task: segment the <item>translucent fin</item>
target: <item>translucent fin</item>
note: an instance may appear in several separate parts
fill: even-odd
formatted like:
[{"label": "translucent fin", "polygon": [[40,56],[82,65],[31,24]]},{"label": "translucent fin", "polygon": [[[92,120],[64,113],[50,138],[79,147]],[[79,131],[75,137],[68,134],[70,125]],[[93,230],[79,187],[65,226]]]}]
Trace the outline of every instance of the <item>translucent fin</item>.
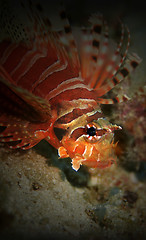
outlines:
[{"label": "translucent fin", "polygon": [[88,80],[90,79],[97,67],[97,61],[99,52],[99,48],[102,41],[101,36],[102,38],[103,24],[103,18],[101,14],[94,14],[96,15],[92,15],[89,21],[90,22],[92,26],[88,29],[84,28],[80,31],[82,31],[82,36],[80,45],[80,49],[81,67],[81,71],[83,79]]},{"label": "translucent fin", "polygon": [[124,65],[123,66],[112,78],[107,80],[107,83],[102,86],[98,89],[96,90],[97,94],[98,97],[102,96],[108,92],[123,80],[131,73],[135,70],[135,68],[139,65],[142,60],[135,54],[131,55],[129,55],[125,61]]},{"label": "translucent fin", "polygon": [[80,63],[77,48],[75,40],[73,36],[71,27],[68,20],[66,13],[64,9],[63,8],[60,12],[60,20],[63,26],[63,31],[60,31],[59,36],[60,34],[60,40],[64,47],[65,47],[66,51],[67,52],[69,57],[70,63],[75,71],[75,72],[79,72],[80,70]]},{"label": "translucent fin", "polygon": [[27,149],[32,147],[48,135],[47,128],[48,128],[48,124],[44,123],[41,124],[31,123],[25,120],[19,119],[21,118],[10,116],[6,116],[8,115],[4,114],[0,116],[0,142],[5,144],[7,143],[10,148],[18,148]]},{"label": "translucent fin", "polygon": [[[109,41],[108,26],[106,22],[104,21],[103,25],[104,29],[103,31],[102,42],[101,42],[99,51],[96,62],[97,62],[95,71],[92,76],[90,81],[89,86],[94,89],[97,88],[99,88],[102,84],[104,80],[104,78],[100,77],[103,73],[106,65],[109,58]],[[92,45],[94,46],[98,43],[94,42],[97,41],[93,39]],[[96,57],[95,58],[96,60]]]},{"label": "translucent fin", "polygon": [[[113,100],[99,99],[99,97],[103,96],[123,80],[136,68],[141,61],[141,59],[135,54],[127,56],[128,51],[130,43],[130,33],[127,27],[124,26],[120,20],[121,30],[121,36],[118,44],[109,38],[108,30],[108,26],[101,14],[92,16],[90,21],[92,25],[92,28],[88,30],[83,30],[83,41],[82,39],[83,44],[81,48],[81,62],[82,76],[85,80],[89,87],[95,91],[97,95],[98,102],[110,104],[116,102],[120,102],[126,99],[126,96],[117,97]],[[125,47],[124,45],[125,39],[127,43]]]},{"label": "translucent fin", "polygon": [[100,77],[99,83],[97,80],[97,85],[95,85],[94,89],[99,89],[101,85],[103,85],[102,86],[108,82],[110,82],[110,78],[112,81],[112,78],[117,72],[120,68],[123,62],[124,61],[127,54],[130,42],[130,34],[127,28],[128,36],[127,45],[125,51],[123,55],[123,57],[121,57],[121,50],[124,38],[124,27],[122,23],[121,26],[121,38],[119,43],[115,52],[111,53],[111,57],[108,60],[104,69]]},{"label": "translucent fin", "polygon": [[130,100],[130,98],[125,94],[122,95],[120,94],[115,97],[111,99],[99,98],[97,100],[98,103],[103,104],[113,104],[122,102]]}]

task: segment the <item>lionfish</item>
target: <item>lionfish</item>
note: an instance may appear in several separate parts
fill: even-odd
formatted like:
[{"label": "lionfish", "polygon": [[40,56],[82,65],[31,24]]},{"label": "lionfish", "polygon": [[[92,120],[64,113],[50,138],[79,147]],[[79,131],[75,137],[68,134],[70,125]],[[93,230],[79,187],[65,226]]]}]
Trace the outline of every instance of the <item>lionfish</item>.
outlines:
[{"label": "lionfish", "polygon": [[[7,24],[6,29],[8,34],[8,38],[3,38],[0,43],[0,106],[0,142],[5,143],[12,149],[20,148],[24,150],[31,148],[44,139],[57,149],[60,158],[65,158],[70,157],[72,160],[72,168],[77,171],[82,164],[94,168],[102,168],[109,167],[116,159],[115,154],[114,131],[122,127],[110,123],[103,115],[100,104],[112,104],[121,102],[127,99],[126,95],[121,96],[120,94],[112,99],[102,98],[107,93],[124,79],[137,67],[141,60],[136,54],[127,55],[130,39],[130,34],[128,29],[120,22],[121,36],[118,43],[109,38],[109,34],[108,25],[101,14],[95,14],[90,17],[90,27],[86,28],[81,28],[77,40],[73,36],[73,32],[63,8],[58,15],[63,29],[55,30],[51,21],[48,16],[43,16],[43,6],[34,2],[29,1],[29,10],[26,14],[31,24],[23,27],[21,23],[11,24],[11,19]],[[27,9],[22,1],[22,8]],[[125,38],[128,43],[124,46]]]}]

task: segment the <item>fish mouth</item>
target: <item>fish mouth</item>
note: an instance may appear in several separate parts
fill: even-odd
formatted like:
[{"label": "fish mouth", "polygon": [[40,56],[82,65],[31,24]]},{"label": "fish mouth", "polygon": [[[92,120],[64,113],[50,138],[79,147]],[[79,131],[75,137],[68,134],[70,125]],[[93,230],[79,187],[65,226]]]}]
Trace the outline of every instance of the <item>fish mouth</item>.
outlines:
[{"label": "fish mouth", "polygon": [[100,158],[100,154],[99,153],[96,159],[95,158],[87,159],[89,160],[82,158],[84,157],[76,156],[77,157],[73,158],[71,164],[72,162],[72,168],[76,171],[78,171],[81,165],[84,165],[90,168],[96,168],[103,169],[109,167],[115,163],[116,163],[116,157],[112,156],[109,156],[108,159],[104,160]]}]

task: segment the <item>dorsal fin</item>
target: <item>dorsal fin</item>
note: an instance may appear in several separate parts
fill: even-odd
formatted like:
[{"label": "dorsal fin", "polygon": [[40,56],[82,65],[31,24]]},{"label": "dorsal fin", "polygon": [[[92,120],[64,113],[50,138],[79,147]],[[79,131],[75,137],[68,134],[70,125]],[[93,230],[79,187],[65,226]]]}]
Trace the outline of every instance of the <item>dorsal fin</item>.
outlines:
[{"label": "dorsal fin", "polygon": [[[103,78],[101,76],[103,75],[105,67],[109,58],[109,39],[108,26],[106,22],[104,21],[103,20],[103,25],[102,38],[101,36],[102,42],[101,40],[99,51],[98,49],[98,54],[97,56],[93,56],[92,55],[92,59],[96,62],[96,66],[95,71],[94,71],[90,81],[89,86],[94,89],[95,89],[96,86],[98,88],[103,82]],[[95,39],[93,39],[92,44],[92,46],[98,48],[98,46]],[[96,29],[96,25],[95,26],[94,24],[93,29]],[[94,59],[93,57],[94,57],[96,58]]]},{"label": "dorsal fin", "polygon": [[[108,26],[101,15],[99,14],[97,15],[93,15],[90,21],[92,24],[92,28],[88,30],[83,30],[83,39],[84,39],[81,53],[81,63],[82,75],[89,87],[95,91],[97,95],[98,102],[106,104],[111,103],[122,101],[126,99],[126,96],[115,97],[116,100],[108,99],[99,99],[99,97],[103,96],[119,83],[125,78],[126,78],[128,74],[132,72],[141,61],[141,59],[135,54],[127,56],[128,51],[130,43],[130,34],[128,29],[126,26],[126,34],[125,31],[125,27],[120,20],[121,30],[121,36],[118,44],[109,38],[108,30]],[[127,38],[127,44],[125,48],[124,42]]]},{"label": "dorsal fin", "polygon": [[89,29],[83,28],[82,31],[82,35],[80,47],[81,68],[81,72],[83,79],[88,82],[90,78],[90,81],[93,74],[93,73],[97,68],[97,61],[99,54],[99,49],[102,42],[103,26],[103,18],[101,14],[94,14],[96,15],[92,15],[89,21],[90,21],[91,26]]},{"label": "dorsal fin", "polygon": [[116,72],[114,76],[107,80],[107,83],[106,83],[98,89],[96,89],[97,95],[99,97],[104,95],[108,92],[114,87],[127,77],[130,73],[132,73],[135,69],[140,63],[142,61],[141,58],[137,57],[139,56],[137,55],[133,53],[134,54],[129,54],[125,61],[123,66],[120,68],[118,72]]},{"label": "dorsal fin", "polygon": [[60,20],[62,24],[63,28],[63,31],[60,31],[59,36],[60,34],[60,40],[63,45],[68,53],[69,59],[72,66],[74,70],[79,72],[80,70],[80,63],[77,48],[75,40],[72,33],[72,29],[70,25],[64,8],[62,8],[60,12]]},{"label": "dorsal fin", "polygon": [[[56,31],[51,21],[43,12],[43,7],[35,1],[27,1],[26,5],[24,1],[21,7],[25,9],[26,14],[28,23],[28,27],[25,27],[25,33],[28,37],[28,39],[25,43],[25,39],[20,38],[16,43],[14,38],[14,43],[9,42],[8,46],[3,47],[1,44],[0,47],[0,52],[2,49],[4,55],[6,55],[4,62],[0,62],[5,71],[11,78],[16,86],[26,89],[30,92],[32,92],[39,97],[46,98],[50,90],[51,90],[68,78],[73,78],[79,76],[80,66],[76,46],[65,12],[61,11],[59,17],[60,21],[61,33],[58,28]],[[62,39],[63,36],[66,40],[66,44]],[[55,81],[52,80],[56,74]],[[48,82],[53,82],[52,85]],[[9,36],[13,38],[13,35]],[[9,47],[10,51],[7,51]],[[17,27],[17,20],[16,25]]]}]

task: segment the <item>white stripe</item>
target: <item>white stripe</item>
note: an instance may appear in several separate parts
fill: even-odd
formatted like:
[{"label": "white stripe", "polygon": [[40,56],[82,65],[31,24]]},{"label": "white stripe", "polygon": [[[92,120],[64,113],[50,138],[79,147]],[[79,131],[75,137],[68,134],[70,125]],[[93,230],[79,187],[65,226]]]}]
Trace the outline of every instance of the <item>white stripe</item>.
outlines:
[{"label": "white stripe", "polygon": [[44,54],[40,53],[37,53],[31,60],[29,63],[30,64],[27,64],[22,74],[21,73],[17,79],[18,82],[22,76],[23,77],[27,72],[28,72],[38,59],[44,57]]},{"label": "white stripe", "polygon": [[[58,118],[62,118],[61,117],[66,115],[67,114],[71,113],[74,109],[78,108],[83,109],[87,109],[89,106],[90,105],[94,106],[92,107],[97,106],[97,104],[95,100],[89,99],[79,99],[77,100],[68,101],[66,102],[70,104],[70,106],[67,110],[61,111],[61,112],[58,116]],[[90,113],[86,114],[89,116],[90,116]],[[95,112],[94,113],[98,112],[97,111]],[[98,110],[99,113],[99,108]]]},{"label": "white stripe", "polygon": [[46,78],[54,72],[54,70],[52,73],[51,69],[53,69],[53,68],[58,66],[60,63],[60,59],[59,59],[51,65],[46,68],[41,74],[38,80],[38,85],[40,83]]},{"label": "white stripe", "polygon": [[[83,137],[86,137],[86,134],[84,134],[82,135],[76,139],[76,142],[79,142],[80,140],[81,138],[81,141]],[[74,130],[76,130],[75,128]]]},{"label": "white stripe", "polygon": [[3,55],[1,59],[1,63],[2,65],[6,62],[8,58],[11,54],[18,46],[18,43],[17,45],[15,44],[10,44],[12,45],[8,46]]},{"label": "white stripe", "polygon": [[[62,89],[59,90],[58,86],[56,89],[54,89],[51,91],[50,92],[48,95],[47,100],[49,100],[66,91],[75,89],[79,88],[84,89],[82,88],[89,90],[87,91],[91,91],[94,90],[90,88],[84,84],[74,84],[74,86],[72,86]],[[81,80],[79,79],[74,79],[76,80],[70,79],[69,78],[70,82],[75,81]],[[58,87],[58,92],[57,90]]]},{"label": "white stripe", "polygon": [[53,98],[49,95],[52,95],[59,91],[60,90],[61,92],[62,90],[61,91],[62,88],[63,87],[64,87],[68,84],[74,82],[79,81],[83,82],[84,80],[80,78],[70,78],[72,79],[68,79],[62,82],[55,88],[51,91],[50,91],[48,95],[49,99]]},{"label": "white stripe", "polygon": [[77,147],[80,145],[78,144],[76,144],[73,150],[73,152],[75,152]]},{"label": "white stripe", "polygon": [[23,57],[19,63],[16,67],[17,68],[14,68],[12,72],[10,73],[11,77],[14,73],[15,74],[16,71],[20,68],[23,63],[29,56],[29,55],[33,55],[31,54],[36,52],[35,51],[33,48],[32,50],[28,51]]},{"label": "white stripe", "polygon": [[[60,64],[60,61],[58,61],[56,62],[43,71],[43,72],[40,76],[38,81],[33,84],[33,88],[37,87],[34,85],[37,85],[41,83],[49,76],[56,72],[62,71],[63,70],[67,68],[68,64],[66,61],[65,64],[61,66],[60,65],[60,69],[59,67],[54,70],[53,69],[55,67]],[[51,71],[51,67],[52,68],[53,71]]]},{"label": "white stripe", "polygon": [[92,155],[93,147],[94,146],[91,146],[90,150],[90,154],[89,152],[88,157],[90,157]]},{"label": "white stripe", "polygon": [[[70,133],[71,136],[73,132],[79,128],[85,128],[84,123],[86,122],[82,121],[82,118],[85,118],[85,116],[81,115],[83,116],[80,116],[75,119],[74,119],[70,122],[66,124],[63,124],[64,127],[66,125],[70,126],[70,125],[75,127],[73,128]],[[87,116],[92,116],[97,113],[97,110],[94,110],[94,111],[86,113]],[[81,137],[88,137],[86,136],[88,135],[84,134],[82,135],[78,138],[76,140],[77,142],[80,138]],[[73,123],[76,121],[78,121],[78,127],[76,127],[77,126]],[[81,121],[78,120],[80,120],[81,118]]]},{"label": "white stripe", "polygon": [[76,108],[76,107],[81,109],[85,109],[86,108],[90,105],[94,106],[95,105],[96,107],[97,104],[95,100],[91,99],[86,99],[78,98],[80,99],[75,99],[71,101],[69,101],[67,102],[73,104],[73,107]]},{"label": "white stripe", "polygon": [[92,155],[93,147],[92,145],[85,145],[85,149],[83,153],[83,156],[86,158],[91,156]]},{"label": "white stripe", "polygon": [[88,149],[87,145],[85,145],[85,149],[82,155],[85,157],[86,151],[87,153],[87,147]]}]

